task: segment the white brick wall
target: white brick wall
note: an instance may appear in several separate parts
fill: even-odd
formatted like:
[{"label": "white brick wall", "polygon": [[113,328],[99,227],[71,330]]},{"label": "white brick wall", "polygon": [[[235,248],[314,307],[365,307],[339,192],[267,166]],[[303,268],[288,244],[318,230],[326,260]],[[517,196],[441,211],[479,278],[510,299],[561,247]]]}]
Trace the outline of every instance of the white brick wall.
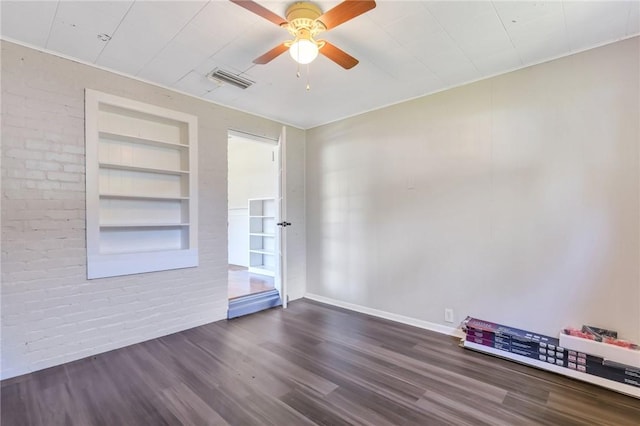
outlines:
[{"label": "white brick wall", "polygon": [[[2,379],[146,340],[224,318],[227,307],[227,206],[226,159],[227,129],[231,128],[272,137],[279,135],[281,124],[201,101],[170,91],[3,41],[2,46],[2,332]],[[84,141],[84,91],[86,87],[199,116],[199,188],[199,239],[200,267],[86,281]],[[299,226],[290,231],[289,251],[295,260],[288,265],[292,300],[304,294],[305,267],[304,200],[304,131],[290,129],[288,145],[288,186],[293,195],[289,201],[290,221]]]}]

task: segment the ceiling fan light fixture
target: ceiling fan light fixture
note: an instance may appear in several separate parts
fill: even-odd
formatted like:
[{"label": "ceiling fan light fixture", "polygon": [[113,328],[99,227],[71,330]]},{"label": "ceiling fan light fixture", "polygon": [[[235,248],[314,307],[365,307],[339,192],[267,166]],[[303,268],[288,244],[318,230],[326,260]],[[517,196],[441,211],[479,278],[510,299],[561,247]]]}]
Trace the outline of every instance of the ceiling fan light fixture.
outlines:
[{"label": "ceiling fan light fixture", "polygon": [[305,38],[300,39],[296,39],[291,45],[289,49],[290,56],[297,62],[304,65],[310,63],[318,56],[319,48],[317,44],[310,40]]},{"label": "ceiling fan light fixture", "polygon": [[358,60],[332,44],[322,40],[316,41],[317,37],[323,32],[337,27],[367,12],[376,7],[376,0],[344,0],[324,13],[319,6],[309,1],[297,1],[289,6],[286,11],[286,19],[281,17],[277,14],[253,0],[229,0],[235,4],[267,20],[288,31],[293,39],[280,44],[252,61],[256,64],[266,64],[282,54],[288,49],[291,57],[300,64],[307,64],[313,61],[319,53],[346,69],[350,69],[358,64]]}]

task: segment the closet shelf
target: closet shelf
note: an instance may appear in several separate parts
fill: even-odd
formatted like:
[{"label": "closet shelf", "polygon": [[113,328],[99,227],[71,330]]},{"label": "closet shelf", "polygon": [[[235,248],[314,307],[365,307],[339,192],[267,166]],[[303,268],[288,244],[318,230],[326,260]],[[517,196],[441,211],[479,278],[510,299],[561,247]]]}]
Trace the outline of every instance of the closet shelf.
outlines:
[{"label": "closet shelf", "polygon": [[276,254],[272,251],[261,249],[250,249],[249,252],[252,253],[260,254],[265,255],[274,255]]},{"label": "closet shelf", "polygon": [[249,272],[271,276],[275,276],[276,264],[277,260],[275,255],[278,251],[276,235],[277,231],[275,220],[277,213],[276,206],[274,198],[248,199],[249,227]]}]

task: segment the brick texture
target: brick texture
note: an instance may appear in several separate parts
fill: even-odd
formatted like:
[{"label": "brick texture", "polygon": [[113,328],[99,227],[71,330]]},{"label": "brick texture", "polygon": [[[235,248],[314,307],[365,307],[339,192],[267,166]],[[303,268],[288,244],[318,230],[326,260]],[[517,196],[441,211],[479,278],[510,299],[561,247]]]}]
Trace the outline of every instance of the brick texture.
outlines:
[{"label": "brick texture", "polygon": [[[281,124],[215,105],[148,84],[3,41],[2,46],[2,339],[2,378],[7,378],[121,347],[225,318],[227,307],[227,192],[226,173],[227,129],[232,128],[272,137],[279,135]],[[196,115],[199,119],[199,267],[95,280],[86,280],[84,140],[84,88],[89,88]],[[289,173],[293,195],[289,209],[300,226],[290,235],[289,246],[295,260],[289,267],[290,289],[293,299],[304,293],[304,132],[293,128],[289,137],[290,164]]]}]

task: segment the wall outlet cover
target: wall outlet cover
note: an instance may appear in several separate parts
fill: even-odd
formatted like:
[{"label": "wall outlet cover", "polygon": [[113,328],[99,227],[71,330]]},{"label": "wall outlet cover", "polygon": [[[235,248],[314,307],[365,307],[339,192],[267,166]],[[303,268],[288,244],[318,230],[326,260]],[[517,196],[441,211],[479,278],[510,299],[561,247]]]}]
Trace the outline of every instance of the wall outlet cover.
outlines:
[{"label": "wall outlet cover", "polygon": [[445,322],[449,323],[453,323],[454,321],[454,316],[453,309],[449,308],[447,308],[445,309],[444,318]]}]

